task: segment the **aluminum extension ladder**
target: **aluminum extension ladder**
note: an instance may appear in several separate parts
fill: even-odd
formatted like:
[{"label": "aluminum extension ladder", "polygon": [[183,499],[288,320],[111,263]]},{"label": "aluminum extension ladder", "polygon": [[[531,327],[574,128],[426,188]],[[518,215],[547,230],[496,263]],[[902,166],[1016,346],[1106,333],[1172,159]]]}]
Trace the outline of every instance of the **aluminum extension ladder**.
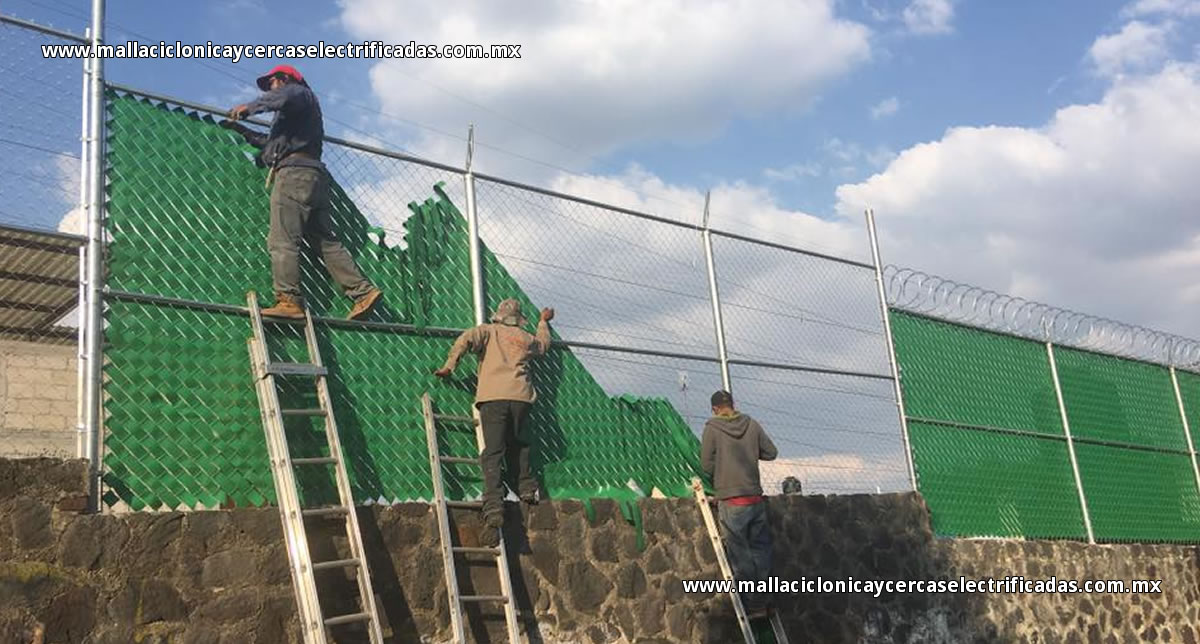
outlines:
[{"label": "aluminum extension ladder", "polygon": [[[504,604],[507,636],[510,643],[518,643],[520,639],[515,602],[506,550],[502,530],[498,547],[466,547],[453,545],[449,519],[449,508],[482,509],[482,501],[453,501],[446,498],[441,466],[446,463],[479,465],[478,458],[440,456],[437,437],[437,421],[474,427],[478,449],[482,451],[484,444],[477,411],[471,416],[457,416],[434,413],[431,395],[424,393],[421,400],[427,439],[435,505],[439,530],[454,641],[458,644],[466,644],[464,604],[494,602]],[[484,554],[493,557],[496,562],[501,595],[461,595],[457,582],[455,555]]]},{"label": "aluminum extension ladder", "polygon": [[[693,478],[692,487],[725,582],[736,583],[733,574],[718,527],[714,519],[709,502],[699,478]],[[730,596],[741,631],[747,644],[757,644],[754,631],[735,585]],[[788,644],[788,640],[777,610],[771,610],[770,615],[770,623],[776,644]]]},{"label": "aluminum extension ladder", "polygon": [[[254,333],[248,341],[263,424],[289,559],[304,644],[327,644],[330,640],[329,627],[365,622],[372,644],[383,644],[383,636],[340,442],[326,377],[327,371],[322,362],[311,315],[305,311],[305,335],[309,357],[309,363],[283,363],[271,361],[265,338],[263,318],[256,294],[252,291],[246,295]],[[315,571],[349,569],[356,573],[360,610],[346,615],[326,616],[320,607]],[[351,554],[349,559],[315,562],[311,560],[304,519],[340,517],[344,522]],[[323,417],[329,457],[292,458],[284,427],[284,417]],[[339,497],[338,505],[314,508],[301,508],[294,468],[333,466]],[[282,377],[314,378],[319,407],[307,409],[284,409],[280,406],[276,379]]]}]

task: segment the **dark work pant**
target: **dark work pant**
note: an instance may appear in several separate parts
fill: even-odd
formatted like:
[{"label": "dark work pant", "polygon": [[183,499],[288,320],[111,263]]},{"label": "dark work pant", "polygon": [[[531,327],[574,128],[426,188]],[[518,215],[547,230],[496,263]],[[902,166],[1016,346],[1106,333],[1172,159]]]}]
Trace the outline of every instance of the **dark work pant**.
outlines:
[{"label": "dark work pant", "polygon": [[[737,506],[722,502],[718,506],[718,514],[728,558],[736,580],[766,581],[770,574],[772,553],[771,542],[767,518],[767,503],[765,501],[751,505]],[[747,611],[765,607],[770,597],[761,593],[743,593],[742,598]]]},{"label": "dark work pant", "polygon": [[503,464],[507,459],[506,469],[509,479],[514,479],[517,494],[534,493],[537,489],[537,483],[530,473],[530,446],[520,438],[522,425],[531,406],[528,402],[503,400],[483,402],[478,405],[484,440],[484,448],[479,458],[483,474],[483,512],[484,517],[503,514],[504,485],[501,472]]},{"label": "dark work pant", "polygon": [[301,241],[307,236],[312,245],[319,249],[328,271],[347,296],[356,299],[366,294],[371,288],[369,281],[362,275],[349,253],[337,238],[332,228],[329,184],[331,179],[326,171],[318,168],[289,166],[277,171],[270,199],[270,224],[268,242],[275,291],[302,298],[299,257]]}]

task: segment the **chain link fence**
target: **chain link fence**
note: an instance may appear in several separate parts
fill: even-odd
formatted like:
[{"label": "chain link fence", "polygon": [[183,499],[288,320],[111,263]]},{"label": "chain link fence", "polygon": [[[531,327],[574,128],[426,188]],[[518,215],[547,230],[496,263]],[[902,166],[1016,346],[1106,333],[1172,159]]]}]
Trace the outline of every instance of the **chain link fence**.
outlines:
[{"label": "chain link fence", "polygon": [[79,299],[81,237],[54,231],[82,232],[81,192],[82,62],[42,58],[40,46],[71,44],[78,40],[52,30],[36,30],[16,21],[0,20],[0,261],[0,415],[0,457],[75,457],[78,453],[78,326],[74,318]]},{"label": "chain link fence", "polygon": [[1200,481],[1190,429],[1200,418],[1200,375],[1146,359],[1188,356],[1187,340],[1167,341],[1160,334],[1012,298],[899,269],[888,269],[888,300],[893,304],[892,321],[918,487],[931,507],[935,530],[946,536],[984,536],[1085,539],[1105,542],[1152,541],[1191,543],[1200,541]]},{"label": "chain link fence", "polygon": [[[267,254],[262,249],[266,192],[250,149],[197,105],[186,107],[126,91],[109,96],[110,227],[106,462],[109,502],[144,508],[263,502],[272,496],[266,469],[223,468],[226,452],[252,464],[262,456],[251,390],[203,384],[203,364],[221,363],[231,379],[243,359],[238,330],[245,290],[270,291]],[[554,325],[559,347],[535,369],[542,401],[534,409],[535,461],[549,493],[568,497],[624,494],[631,490],[685,495],[687,481],[697,470],[697,436],[708,418],[709,394],[722,387],[709,286],[699,227],[488,177],[475,178],[487,308],[516,296],[530,312],[549,305],[561,311]],[[472,325],[472,288],[464,213],[464,174],[456,169],[367,148],[331,142],[324,153],[335,182],[335,228],[366,274],[385,290],[385,305],[375,315],[382,328],[330,327],[324,339],[326,359],[337,364],[340,384],[333,389],[357,495],[362,500],[428,497],[418,400],[403,393],[431,390],[439,404],[462,413],[471,405],[468,380],[445,386],[428,373],[440,363],[455,331]],[[807,481],[809,492],[853,492],[904,489],[894,406],[887,400],[887,366],[877,308],[871,312],[872,269],[853,264],[850,279],[839,262],[753,241],[729,238],[743,246],[739,263],[729,260],[736,328],[728,336],[747,350],[741,409],[760,418],[780,443],[782,458],[764,471],[767,489],[777,493],[785,477]],[[345,312],[318,260],[306,259],[302,274],[311,309],[324,319]],[[200,450],[210,462],[196,462],[188,473],[160,464],[185,459],[198,446],[214,440],[208,407],[227,415],[221,450]],[[770,285],[786,273],[810,287],[794,291]],[[183,324],[188,348],[172,351],[170,333]],[[845,350],[813,345],[862,336]],[[478,481],[455,484],[461,494],[473,494]],[[771,315],[789,322],[805,314],[814,324],[780,324]],[[447,451],[472,452],[468,436]],[[178,371],[162,378],[146,377],[157,369]],[[174,408],[178,416],[159,412],[159,402]],[[179,155],[174,150],[206,150],[204,155]],[[805,300],[789,309],[787,298]]]},{"label": "chain link fence", "polygon": [[[264,247],[268,191],[250,148],[211,109],[110,84],[107,109],[104,447],[105,501],[112,507],[143,509],[261,504],[273,497],[247,366],[245,292],[270,292],[269,260]],[[672,203],[676,211],[652,215],[486,176],[474,178],[487,308],[515,296],[529,309],[556,306],[556,349],[536,369],[543,398],[533,416],[537,468],[550,491],[573,497],[631,489],[681,494],[697,466],[698,437],[709,414],[709,396],[723,384],[701,226],[694,225],[705,205]],[[301,262],[309,308],[321,319],[322,349],[334,372],[334,398],[359,500],[384,501],[428,496],[418,398],[427,389],[444,409],[461,412],[471,405],[470,378],[444,384],[430,378],[456,332],[473,324],[464,170],[331,138],[322,157],[335,179],[333,202],[336,230],[365,273],[386,290],[384,303],[366,326],[337,322],[348,306],[311,252]],[[874,492],[907,488],[876,298],[871,291],[873,267],[714,230],[714,262],[722,293],[732,383],[741,409],[760,419],[782,449],[780,461],[764,466],[764,487],[776,494],[787,476],[802,481],[807,492]],[[60,224],[82,227],[79,212],[81,61],[41,59],[39,45],[74,42],[71,37],[3,23],[5,57],[0,145],[18,146],[19,154],[2,156],[7,182],[33,174],[1,207],[0,222],[52,228]],[[302,343],[285,327],[272,339],[275,356],[295,360]],[[448,437],[447,452],[472,453],[471,437]],[[467,477],[451,484],[468,496],[479,486]],[[288,427],[302,449],[312,428]],[[306,495],[330,492],[320,481],[306,481]]]}]

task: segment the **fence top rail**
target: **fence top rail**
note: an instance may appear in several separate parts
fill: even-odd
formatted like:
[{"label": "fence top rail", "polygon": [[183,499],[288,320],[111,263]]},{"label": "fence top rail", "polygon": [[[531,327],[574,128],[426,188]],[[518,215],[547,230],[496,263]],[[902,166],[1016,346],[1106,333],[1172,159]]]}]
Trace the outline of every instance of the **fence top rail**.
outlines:
[{"label": "fence top rail", "polygon": [[712,234],[724,237],[805,255],[816,258],[875,271],[875,267],[873,264],[814,251],[807,250],[785,244],[758,239],[734,233],[716,229],[710,229]]},{"label": "fence top rail", "polygon": [[482,180],[544,195],[595,207],[643,219],[696,231],[704,230],[701,226],[661,216],[609,204],[582,197],[534,186],[520,182],[482,173],[474,173],[475,178]]},{"label": "fence top rail", "polygon": [[[327,135],[324,140],[331,143],[366,152],[464,175],[465,169],[374,146]],[[229,110],[153,92],[114,82],[110,82],[106,85],[111,89],[128,94],[145,98],[219,116],[226,116]],[[270,123],[261,119],[247,118],[244,122],[269,128]]]},{"label": "fence top rail", "polygon": [[0,14],[0,24],[6,24],[17,27],[34,31],[83,44],[89,44],[90,40],[83,36],[69,32],[45,26],[29,21],[11,16]]},{"label": "fence top rail", "polygon": [[889,306],[912,314],[1039,342],[1046,342],[1091,352],[1191,370],[1200,369],[1200,341],[1169,333],[1023,299],[906,268],[889,265],[883,269]]}]

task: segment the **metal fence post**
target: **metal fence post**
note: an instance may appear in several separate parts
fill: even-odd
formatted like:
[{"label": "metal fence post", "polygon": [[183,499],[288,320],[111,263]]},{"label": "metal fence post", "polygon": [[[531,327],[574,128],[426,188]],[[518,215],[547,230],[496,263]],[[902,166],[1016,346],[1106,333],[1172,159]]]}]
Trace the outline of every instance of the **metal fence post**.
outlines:
[{"label": "metal fence post", "polygon": [[710,297],[723,387],[726,392],[732,392],[724,327],[713,251],[711,230],[709,226],[711,192],[706,192],[703,217],[702,236],[705,254],[710,292]]},{"label": "metal fence post", "polygon": [[[87,364],[85,425],[87,436],[87,449],[90,466],[89,502],[93,512],[100,509],[103,442],[101,434],[102,411],[102,369],[103,305],[102,298],[105,190],[104,181],[105,88],[104,83],[104,60],[98,57],[91,60],[89,119],[89,176],[83,179],[90,182],[89,191],[87,261],[87,301],[86,332]],[[103,43],[105,4],[104,0],[92,0],[91,41],[95,53]]]},{"label": "metal fence post", "polygon": [[[80,459],[89,457],[87,438],[86,390],[89,373],[88,369],[87,330],[86,318],[88,309],[87,247],[85,243],[79,247],[78,290],[76,319],[77,327],[77,345],[76,349],[77,371],[76,400],[77,404],[75,457]],[[82,60],[81,124],[80,141],[81,145],[80,166],[80,194],[79,207],[81,215],[88,212],[90,190],[89,151],[90,61],[85,56]],[[90,37],[91,31],[90,27],[85,30],[85,38]],[[80,223],[86,228],[86,220]]]},{"label": "metal fence post", "polygon": [[894,393],[901,426],[906,463],[911,489],[918,491],[906,412],[900,380],[900,371],[890,324],[890,312],[883,283],[882,269],[873,210],[868,208],[865,213],[870,241],[874,271],[888,357],[894,388]]},{"label": "metal fence post", "polygon": [[1172,347],[1168,356],[1168,361],[1170,362],[1169,371],[1182,423],[1187,444],[1187,449],[1190,456],[1194,477],[1197,487],[1198,494],[1200,492],[1200,468],[1197,464],[1197,456],[1190,431],[1190,426],[1177,377],[1176,367],[1174,365],[1174,352]]},{"label": "metal fence post", "polygon": [[474,125],[470,124],[468,134],[468,143],[464,179],[469,242],[470,266],[474,321],[475,325],[483,324],[486,318],[486,307],[483,276],[481,262],[481,253],[478,216],[475,189],[475,179],[473,171],[474,133]]},{"label": "metal fence post", "polygon": [[1088,540],[1088,544],[1096,544],[1089,510],[1081,478],[1069,421],[1059,378],[1053,346],[1048,329],[1047,330],[1045,343],[1062,424],[1067,443],[1068,451]]}]

